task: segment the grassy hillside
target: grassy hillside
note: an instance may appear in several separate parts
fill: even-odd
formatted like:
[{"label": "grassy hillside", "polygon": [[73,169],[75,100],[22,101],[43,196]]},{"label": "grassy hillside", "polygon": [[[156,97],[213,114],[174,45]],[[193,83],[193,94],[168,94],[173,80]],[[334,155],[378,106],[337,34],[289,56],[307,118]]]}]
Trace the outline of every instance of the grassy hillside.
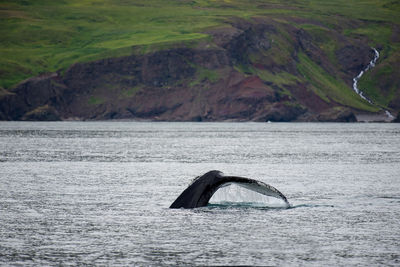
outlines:
[{"label": "grassy hillside", "polygon": [[[387,79],[398,79],[397,67],[392,65],[400,62],[400,2],[391,0],[334,0],[330,1],[308,0],[178,0],[171,1],[159,0],[65,0],[61,1],[43,0],[2,0],[0,4],[0,17],[1,21],[0,36],[0,87],[10,88],[22,80],[42,73],[64,69],[76,62],[85,62],[93,60],[164,48],[175,43],[209,39],[208,35],[204,33],[206,29],[226,24],[227,20],[233,17],[249,18],[257,16],[267,16],[283,23],[295,24],[308,32],[335,64],[334,54],[339,44],[325,33],[328,27],[346,35],[367,40],[370,46],[380,46],[382,66],[366,74],[360,84],[378,103],[384,106],[388,104],[398,88],[398,82],[389,84],[383,93],[379,81]],[[335,81],[336,77],[328,76],[305,55],[300,55],[298,70],[312,83],[316,93],[322,96],[328,95],[332,98],[361,109],[372,110],[367,104],[351,96],[343,96],[343,89],[348,87],[342,80]],[[278,75],[265,73],[266,79],[286,83],[295,82],[297,78],[285,72]],[[275,59],[285,61],[290,51],[281,50],[276,52]],[[329,88],[319,88],[314,74],[325,80]],[[319,22],[311,25],[301,19]],[[374,77],[379,77],[378,83]],[[285,46],[284,39],[281,44]]]}]

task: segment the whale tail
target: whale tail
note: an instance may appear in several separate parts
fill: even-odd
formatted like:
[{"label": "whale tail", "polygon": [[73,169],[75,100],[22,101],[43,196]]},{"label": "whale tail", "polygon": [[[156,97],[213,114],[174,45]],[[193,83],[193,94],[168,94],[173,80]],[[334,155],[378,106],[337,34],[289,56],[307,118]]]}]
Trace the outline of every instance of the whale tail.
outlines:
[{"label": "whale tail", "polygon": [[278,190],[272,186],[257,180],[243,177],[231,176],[224,176],[222,172],[218,171],[210,171],[202,176],[196,177],[193,181],[170,206],[170,208],[193,208],[206,206],[213,195],[218,189],[231,184],[236,184],[240,186],[263,195],[277,198],[283,200],[288,208],[290,205],[286,197]]}]

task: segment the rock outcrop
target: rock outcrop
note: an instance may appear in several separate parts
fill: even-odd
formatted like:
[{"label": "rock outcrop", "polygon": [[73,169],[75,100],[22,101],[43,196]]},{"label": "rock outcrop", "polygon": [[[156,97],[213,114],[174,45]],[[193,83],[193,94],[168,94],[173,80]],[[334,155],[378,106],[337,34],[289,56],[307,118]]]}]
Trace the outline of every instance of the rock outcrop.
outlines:
[{"label": "rock outcrop", "polygon": [[400,112],[398,112],[397,116],[392,122],[396,123],[400,123]]}]

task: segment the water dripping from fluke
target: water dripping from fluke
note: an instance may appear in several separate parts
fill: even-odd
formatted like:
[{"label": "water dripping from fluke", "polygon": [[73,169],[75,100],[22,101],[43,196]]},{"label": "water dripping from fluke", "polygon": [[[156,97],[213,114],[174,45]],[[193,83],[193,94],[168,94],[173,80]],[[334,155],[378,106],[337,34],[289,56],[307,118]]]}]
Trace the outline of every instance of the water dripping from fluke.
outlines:
[{"label": "water dripping from fluke", "polygon": [[[235,176],[224,176],[222,172],[218,171],[210,171],[194,180],[169,207],[174,209],[183,208],[188,209],[208,206],[215,207],[217,206],[222,207],[235,206],[233,207],[282,208],[289,208],[290,205],[286,197],[278,190],[272,186],[260,181],[248,178]],[[242,192],[242,188],[247,189],[246,193]],[[216,202],[209,202],[212,198]],[[226,196],[232,197],[227,199]],[[217,193],[214,198],[213,197],[217,191]],[[269,198],[266,202],[265,198]],[[229,186],[234,185],[234,187]]]}]

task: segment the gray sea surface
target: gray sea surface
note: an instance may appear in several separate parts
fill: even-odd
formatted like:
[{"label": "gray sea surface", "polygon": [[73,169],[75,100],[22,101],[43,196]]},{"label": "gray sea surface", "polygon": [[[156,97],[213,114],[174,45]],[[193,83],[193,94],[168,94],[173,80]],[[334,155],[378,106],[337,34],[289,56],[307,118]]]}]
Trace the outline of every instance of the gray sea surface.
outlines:
[{"label": "gray sea surface", "polygon": [[[0,265],[46,266],[63,265],[154,266],[235,265],[304,266],[400,266],[400,124],[280,123],[203,123],[101,122],[0,122]],[[287,197],[293,207],[286,209],[247,204],[214,204],[204,208],[171,210],[169,206],[196,176],[203,174],[210,170],[219,170],[228,175],[242,176],[260,180],[277,188]]]}]

